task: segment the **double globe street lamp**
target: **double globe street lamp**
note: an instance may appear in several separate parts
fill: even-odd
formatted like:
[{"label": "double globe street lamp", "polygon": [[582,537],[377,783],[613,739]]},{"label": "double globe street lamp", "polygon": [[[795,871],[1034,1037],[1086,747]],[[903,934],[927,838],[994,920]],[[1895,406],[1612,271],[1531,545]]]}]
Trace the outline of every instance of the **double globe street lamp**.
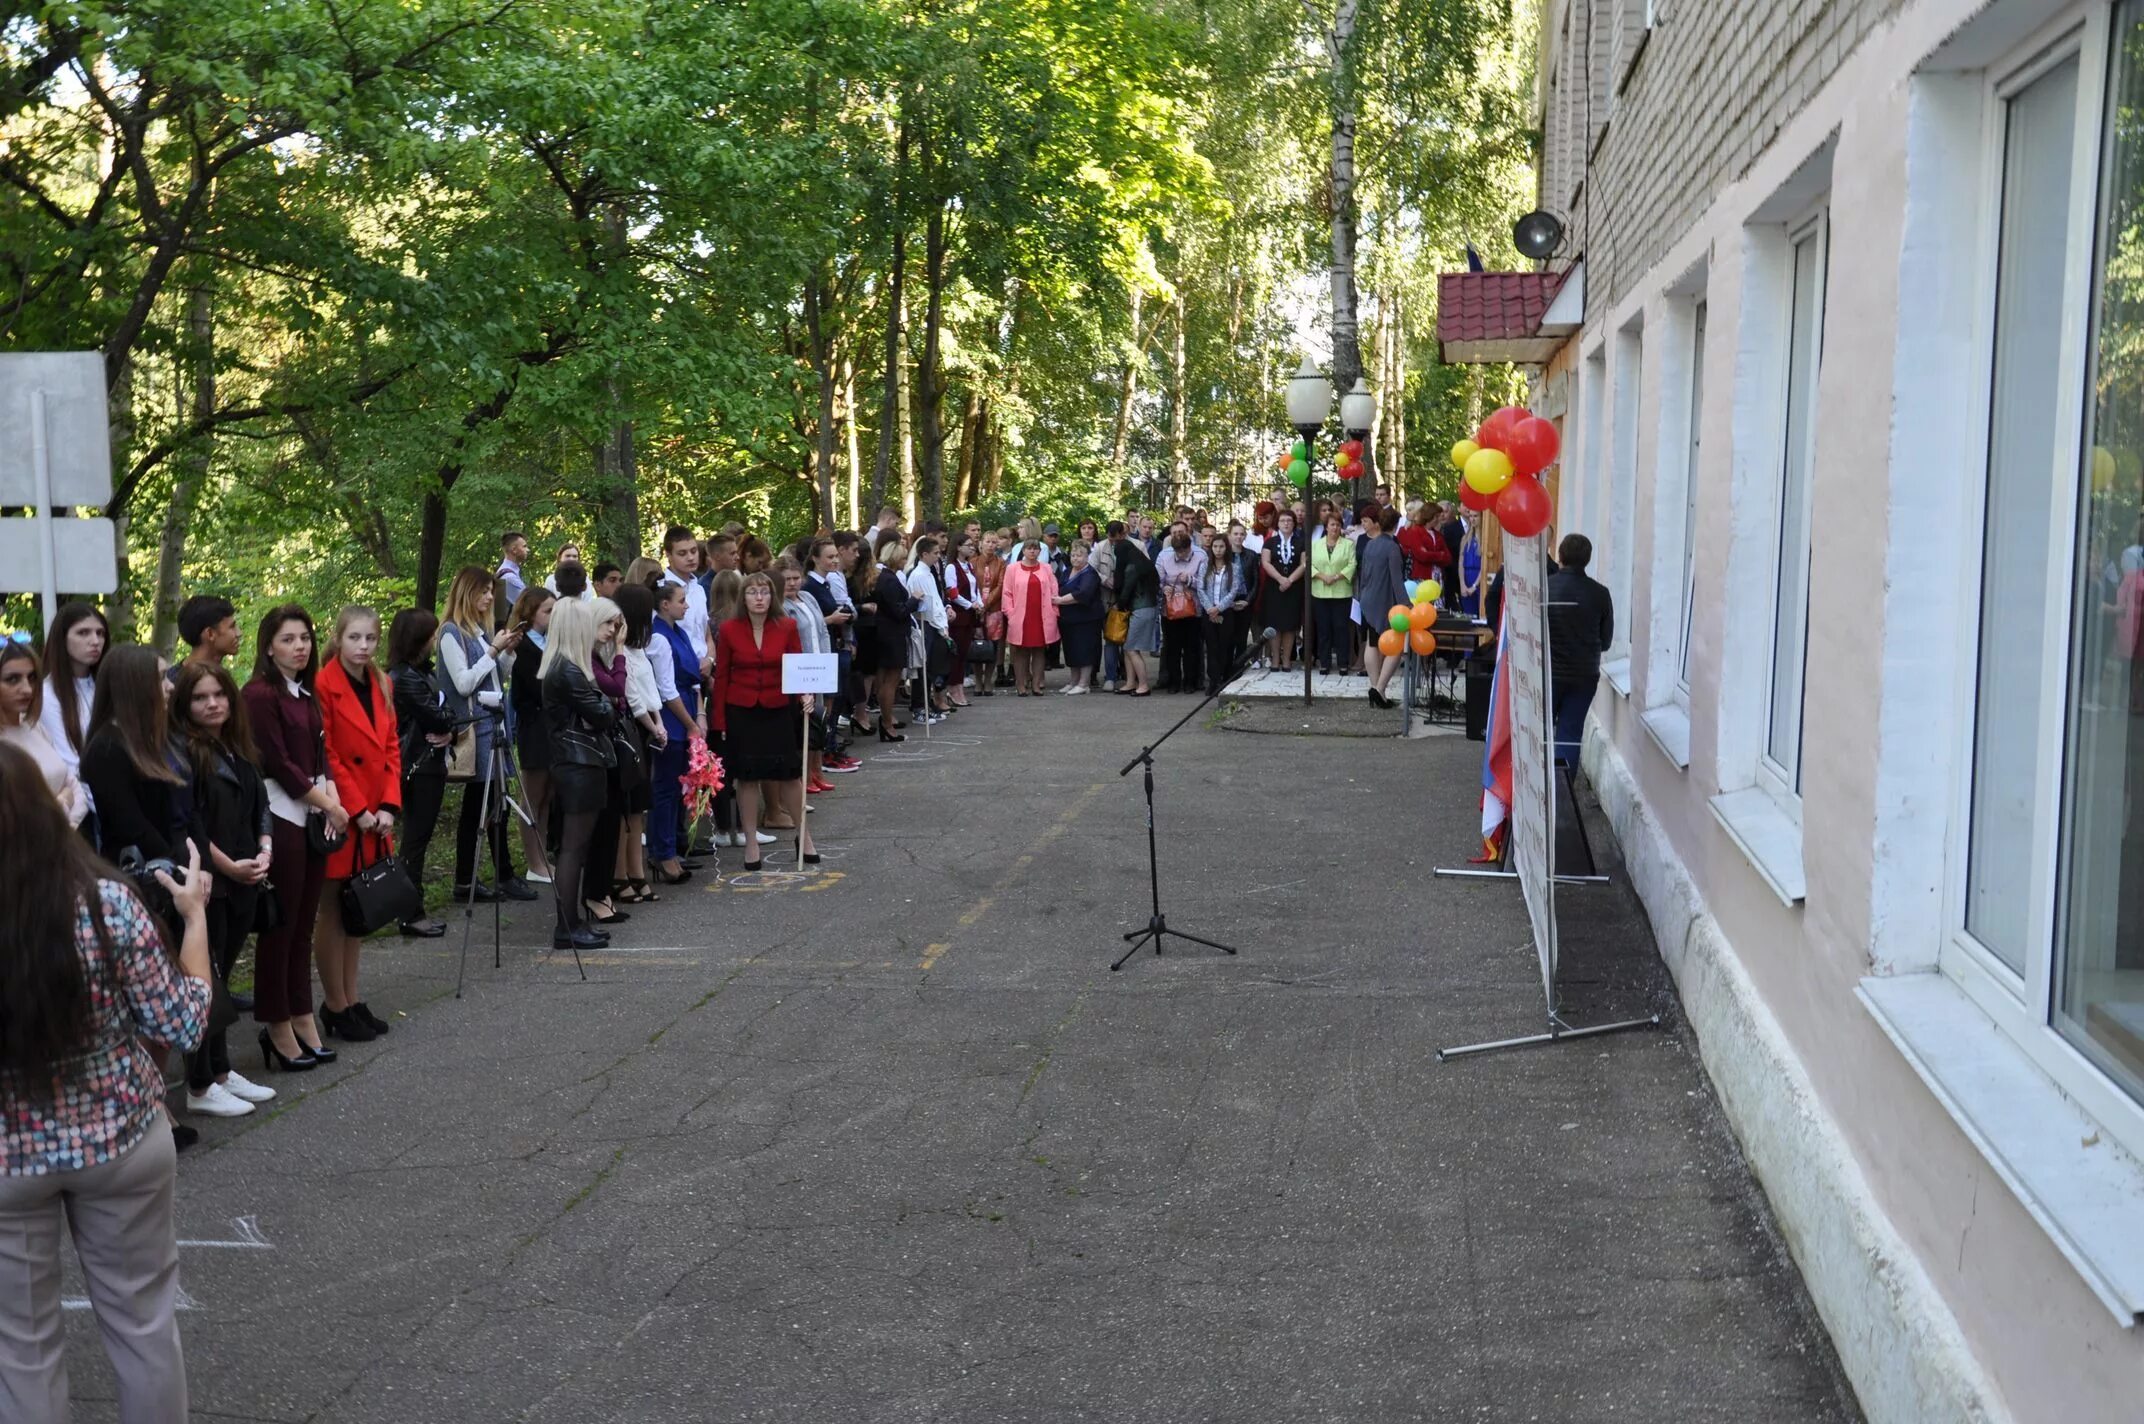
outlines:
[{"label": "double globe street lamp", "polygon": [[[1286,395],[1287,418],[1302,439],[1308,475],[1301,486],[1306,507],[1314,507],[1318,436],[1332,417],[1335,391],[1332,383],[1306,354],[1296,375],[1289,380]],[[1376,417],[1376,402],[1364,379],[1358,377],[1349,393],[1339,403],[1341,422],[1348,440],[1359,442],[1365,456],[1354,468],[1366,479],[1373,467],[1368,457],[1368,439]],[[1312,640],[1311,598],[1307,590],[1302,605],[1301,642],[1306,706],[1312,702],[1312,665],[1315,655]],[[1311,540],[1323,532],[1300,529],[1297,537],[1304,539],[1305,559],[1310,557]]]}]

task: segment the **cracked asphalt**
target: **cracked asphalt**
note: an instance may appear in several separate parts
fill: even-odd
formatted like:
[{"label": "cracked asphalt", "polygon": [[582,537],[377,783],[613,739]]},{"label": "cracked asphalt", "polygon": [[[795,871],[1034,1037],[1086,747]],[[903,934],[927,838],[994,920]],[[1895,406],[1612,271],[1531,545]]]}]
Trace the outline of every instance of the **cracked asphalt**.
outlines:
[{"label": "cracked asphalt", "polygon": [[[1241,947],[1233,959],[1185,945],[1106,968],[1148,909],[1140,786],[1115,772],[1189,702],[995,698],[819,797],[820,874],[672,888],[588,962],[588,983],[547,947],[547,911],[509,914],[497,972],[483,912],[464,999],[453,998],[458,940],[367,946],[367,996],[395,1030],[330,1069],[286,1080],[277,1111],[209,1127],[178,1179],[185,1345],[199,1419],[435,1421],[1854,1420],[1830,1347],[1705,1081],[1633,897],[1622,887],[1566,891],[1567,1015],[1580,1023],[1664,1011],[1668,1028],[1439,1065],[1435,1048],[1537,1031],[1543,1008],[1523,908],[1509,884],[1432,879],[1473,851],[1479,745],[1367,738],[1347,708],[1319,712],[1313,736],[1244,735],[1199,718],[1157,756],[1165,905],[1173,924]],[[86,1311],[72,1313],[68,1337],[80,1419],[110,1418],[110,1377]]]}]

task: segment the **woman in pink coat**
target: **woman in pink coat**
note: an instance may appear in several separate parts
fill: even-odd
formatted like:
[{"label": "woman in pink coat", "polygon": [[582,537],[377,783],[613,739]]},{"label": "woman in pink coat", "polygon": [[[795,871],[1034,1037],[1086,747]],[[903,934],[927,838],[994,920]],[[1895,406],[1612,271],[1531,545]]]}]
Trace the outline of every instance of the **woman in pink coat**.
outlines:
[{"label": "woman in pink coat", "polygon": [[1024,540],[1017,563],[1005,571],[1002,588],[1002,604],[1018,696],[1039,696],[1043,694],[1045,649],[1059,640],[1058,589],[1054,569],[1039,558],[1043,545],[1037,540]]}]

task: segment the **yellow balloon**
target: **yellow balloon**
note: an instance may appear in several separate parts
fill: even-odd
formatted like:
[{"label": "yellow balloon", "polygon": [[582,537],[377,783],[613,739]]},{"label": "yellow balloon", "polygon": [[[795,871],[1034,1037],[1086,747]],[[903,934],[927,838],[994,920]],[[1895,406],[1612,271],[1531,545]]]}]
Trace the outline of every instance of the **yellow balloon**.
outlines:
[{"label": "yellow balloon", "polygon": [[1511,481],[1514,475],[1514,469],[1509,456],[1500,450],[1484,448],[1478,450],[1469,457],[1464,467],[1465,482],[1479,494],[1492,497],[1502,491]]},{"label": "yellow balloon", "polygon": [[2091,476],[2092,488],[2102,493],[2111,487],[2116,471],[2116,461],[2112,452],[2104,446],[2095,446],[2092,454],[2091,465]]},{"label": "yellow balloon", "polygon": [[1416,604],[1434,603],[1441,598],[1442,592],[1441,584],[1436,579],[1425,579],[1418,583],[1414,598]]},{"label": "yellow balloon", "polygon": [[1451,446],[1450,459],[1454,469],[1464,470],[1468,461],[1480,447],[1471,439],[1462,439]]}]

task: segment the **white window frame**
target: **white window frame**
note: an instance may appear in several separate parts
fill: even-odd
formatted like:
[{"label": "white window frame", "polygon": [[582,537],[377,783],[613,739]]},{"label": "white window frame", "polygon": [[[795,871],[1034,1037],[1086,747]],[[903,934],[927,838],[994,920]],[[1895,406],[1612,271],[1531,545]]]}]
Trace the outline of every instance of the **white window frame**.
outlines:
[{"label": "white window frame", "polygon": [[1605,552],[1605,580],[1616,612],[1614,645],[1603,651],[1603,662],[1627,665],[1631,657],[1631,633],[1635,572],[1637,486],[1642,455],[1640,437],[1645,398],[1646,331],[1642,310],[1610,334],[1606,400],[1606,527],[1565,530],[1589,534],[1599,552]]},{"label": "white window frame", "polygon": [[1791,770],[1772,756],[1773,711],[1779,652],[1781,582],[1784,565],[1792,391],[1797,373],[1793,371],[1795,254],[1804,242],[1813,242],[1816,265],[1812,317],[1814,325],[1807,370],[1799,375],[1807,384],[1807,418],[1810,427],[1804,443],[1804,468],[1799,483],[1804,568],[1802,605],[1792,616],[1800,646],[1800,696],[1805,705],[1808,685],[1808,606],[1810,587],[1811,516],[1819,429],[1820,383],[1828,297],[1829,191],[1786,227],[1784,286],[1785,311],[1781,327],[1780,382],[1776,397],[1779,418],[1773,433],[1776,451],[1772,495],[1762,682],[1755,780],[1797,826],[1801,823],[1800,749]]},{"label": "white window frame", "polygon": [[[2050,484],[2048,590],[2042,628],[2062,659],[2040,689],[2044,734],[2029,752],[2037,758],[2032,861],[2020,870],[2032,913],[2022,975],[1965,929],[1973,764],[1980,648],[1977,626],[1961,626],[1956,671],[1951,790],[1944,878],[1944,930],[1937,954],[1938,969],[1967,995],[2030,1060],[2131,1153],[2144,1157],[2144,1106],[2065,1039],[2053,1022],[2057,954],[2054,939],[2070,678],[2072,600],[2077,558],[2078,472],[2084,428],[2105,110],[2113,56],[2109,53],[2112,0],[2103,0],[2047,26],[1985,73],[1982,106],[1980,230],[1978,234],[1973,405],[1968,415],[1978,461],[1957,481],[1967,530],[1982,529],[1988,493],[1988,445],[2008,98],[2073,55],[2080,59],[2063,301],[2057,428]],[[1984,547],[1976,540],[1960,551],[1958,605],[1969,620],[1978,608]]]},{"label": "white window frame", "polygon": [[1692,306],[1690,321],[1688,418],[1683,460],[1681,566],[1679,570],[1681,605],[1678,627],[1671,699],[1687,712],[1690,704],[1689,661],[1694,629],[1698,503],[1702,449],[1702,418],[1704,391],[1704,368],[1709,307],[1705,292],[1699,292]]}]

